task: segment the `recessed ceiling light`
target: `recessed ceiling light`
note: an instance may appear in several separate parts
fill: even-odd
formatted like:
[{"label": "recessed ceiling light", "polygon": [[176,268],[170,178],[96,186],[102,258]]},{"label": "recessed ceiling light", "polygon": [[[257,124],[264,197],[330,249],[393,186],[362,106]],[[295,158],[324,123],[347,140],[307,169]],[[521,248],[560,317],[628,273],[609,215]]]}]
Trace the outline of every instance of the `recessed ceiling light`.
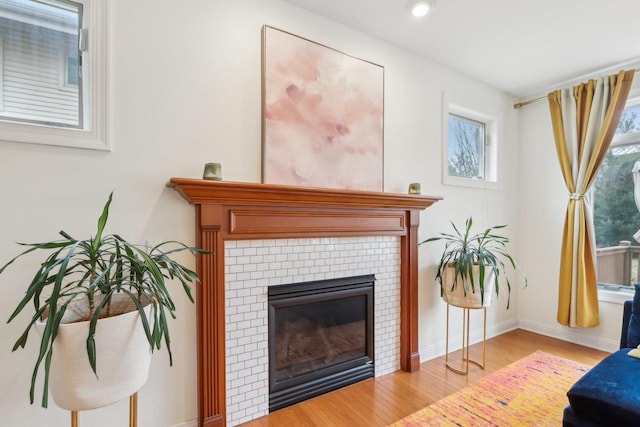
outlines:
[{"label": "recessed ceiling light", "polygon": [[430,10],[431,6],[431,2],[427,0],[414,0],[409,2],[409,8],[413,16],[418,17],[422,17],[428,14]]}]

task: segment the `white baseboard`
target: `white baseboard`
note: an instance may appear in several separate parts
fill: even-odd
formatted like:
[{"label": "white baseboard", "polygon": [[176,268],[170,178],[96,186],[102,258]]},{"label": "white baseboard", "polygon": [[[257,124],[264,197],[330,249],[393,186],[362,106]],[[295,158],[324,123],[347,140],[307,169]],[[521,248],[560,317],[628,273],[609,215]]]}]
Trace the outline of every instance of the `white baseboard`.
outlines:
[{"label": "white baseboard", "polygon": [[[420,361],[423,362],[445,355],[446,344],[445,340],[419,349],[420,357]],[[487,339],[494,337],[518,328],[518,321],[514,319],[510,320],[493,325],[487,325]],[[449,336],[450,351],[454,351],[461,348],[462,336],[461,334]],[[470,332],[470,343],[474,344],[482,341],[482,330],[477,330],[477,329]]]},{"label": "white baseboard", "polygon": [[575,332],[574,330],[560,325],[552,326],[529,320],[523,319],[519,319],[519,327],[522,329],[562,340],[604,351],[611,352],[618,350],[619,346],[619,341],[598,337],[592,337]]},{"label": "white baseboard", "polygon": [[170,426],[173,427],[197,427],[197,419],[193,419],[176,425]]}]

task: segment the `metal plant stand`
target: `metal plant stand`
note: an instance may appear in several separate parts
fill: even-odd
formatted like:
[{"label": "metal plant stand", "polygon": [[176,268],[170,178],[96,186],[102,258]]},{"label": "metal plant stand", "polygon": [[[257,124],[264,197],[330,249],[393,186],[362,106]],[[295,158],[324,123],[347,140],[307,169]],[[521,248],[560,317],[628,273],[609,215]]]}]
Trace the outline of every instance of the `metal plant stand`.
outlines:
[{"label": "metal plant stand", "polygon": [[[487,316],[486,311],[486,307],[460,307],[463,311],[462,345],[461,354],[462,359],[461,362],[462,369],[459,369],[453,366],[449,363],[449,331],[450,309],[450,304],[447,302],[446,335],[446,342],[445,359],[446,367],[457,374],[467,375],[469,370],[469,362],[474,363],[482,369],[485,369],[486,355],[486,322]],[[470,359],[469,355],[470,311],[476,309],[483,309],[483,337],[482,362]]]},{"label": "metal plant stand", "polygon": [[[137,427],[138,397],[138,393],[136,392],[129,397],[129,427]],[[71,411],[71,427],[79,427],[78,420],[78,411]]]}]

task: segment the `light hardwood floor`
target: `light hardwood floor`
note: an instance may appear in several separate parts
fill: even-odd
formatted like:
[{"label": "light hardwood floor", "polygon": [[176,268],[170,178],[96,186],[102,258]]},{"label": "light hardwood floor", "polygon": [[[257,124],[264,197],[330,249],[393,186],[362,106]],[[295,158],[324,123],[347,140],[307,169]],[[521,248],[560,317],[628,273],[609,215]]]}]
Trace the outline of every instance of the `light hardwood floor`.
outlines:
[{"label": "light hardwood floor", "polygon": [[[309,427],[344,426],[355,427],[386,426],[462,388],[488,374],[539,350],[591,366],[603,359],[608,353],[518,329],[491,339],[487,341],[487,361],[485,371],[471,363],[468,376],[463,376],[452,372],[445,368],[444,356],[422,363],[419,371],[412,374],[400,371],[374,379],[367,380],[345,388],[275,412],[267,416],[243,425],[248,427],[283,426]],[[481,346],[477,344],[471,347],[471,359],[481,359]]]}]

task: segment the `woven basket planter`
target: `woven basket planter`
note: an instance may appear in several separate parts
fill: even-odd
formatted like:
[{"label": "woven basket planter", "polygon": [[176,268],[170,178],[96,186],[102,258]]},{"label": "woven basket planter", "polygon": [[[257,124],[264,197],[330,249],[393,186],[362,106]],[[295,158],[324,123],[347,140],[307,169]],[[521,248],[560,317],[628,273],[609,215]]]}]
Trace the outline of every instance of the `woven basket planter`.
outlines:
[{"label": "woven basket planter", "polygon": [[[151,359],[151,350],[137,310],[115,316],[99,319],[96,326],[95,337],[97,358],[96,363],[97,376],[92,370],[88,359],[86,343],[89,329],[89,321],[85,321],[61,324],[53,346],[50,379],[50,391],[56,405],[64,409],[76,411],[93,409],[109,405],[125,398],[138,391],[147,382]],[[147,305],[144,310],[151,321],[151,305]],[[36,327],[42,332],[46,323],[39,323]]]},{"label": "woven basket planter", "polygon": [[484,293],[484,300],[481,299],[479,275],[479,267],[473,266],[473,276],[476,293],[471,292],[471,284],[469,279],[463,281],[459,276],[455,289],[451,290],[452,285],[455,277],[455,267],[452,265],[448,265],[444,272],[442,289],[443,289],[442,298],[448,303],[455,306],[463,308],[480,308],[490,306],[494,290],[494,274],[490,268],[485,268]]}]

